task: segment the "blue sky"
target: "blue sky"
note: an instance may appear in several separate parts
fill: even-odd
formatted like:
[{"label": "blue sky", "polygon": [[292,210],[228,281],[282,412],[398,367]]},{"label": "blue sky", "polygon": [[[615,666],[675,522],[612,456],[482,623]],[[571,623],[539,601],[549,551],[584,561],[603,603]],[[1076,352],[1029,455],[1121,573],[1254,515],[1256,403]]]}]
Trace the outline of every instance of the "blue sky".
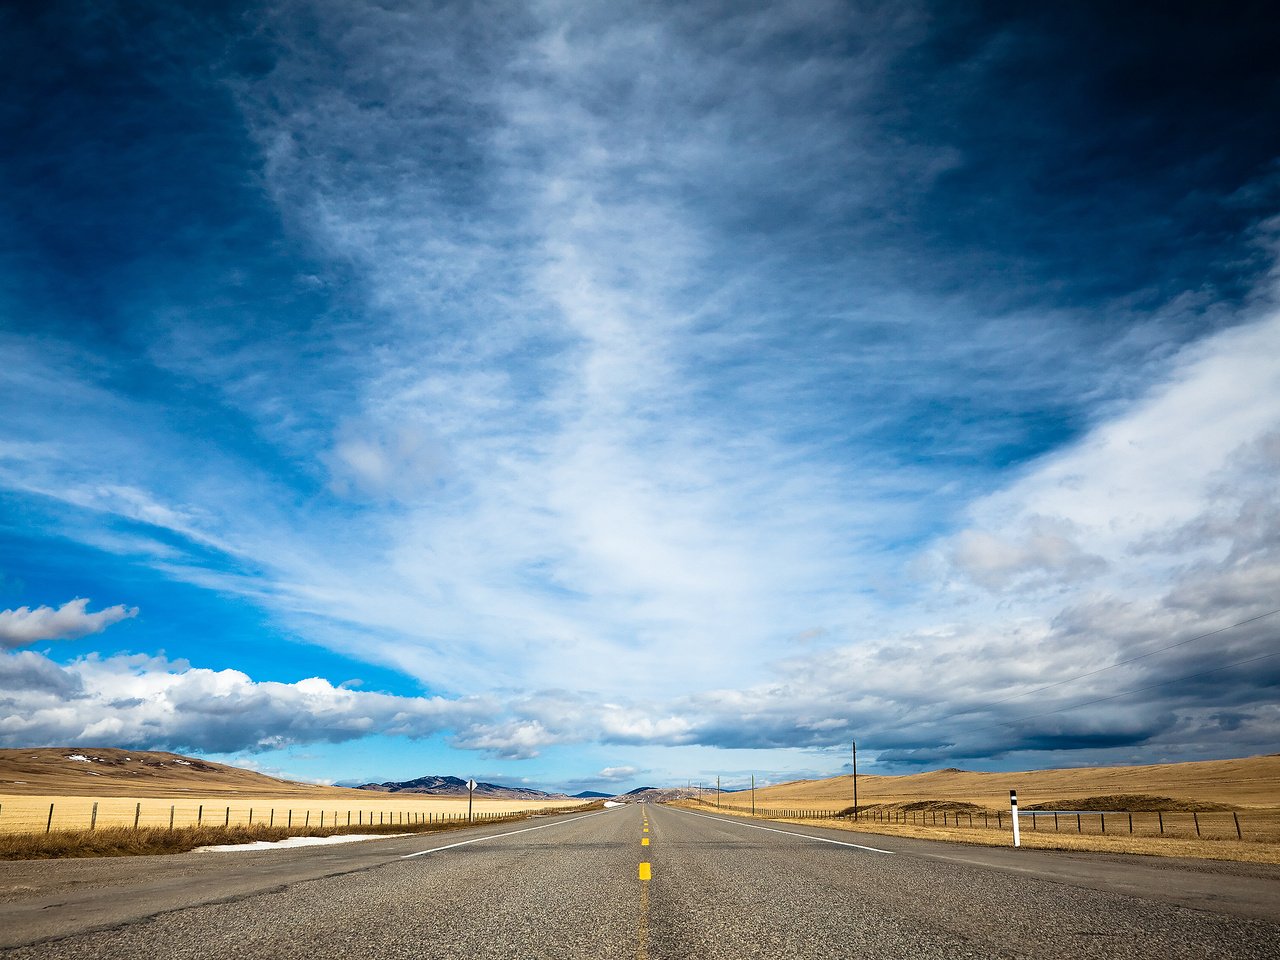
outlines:
[{"label": "blue sky", "polygon": [[855,737],[867,770],[897,772],[943,765],[990,769],[1227,757],[1276,749],[1280,606],[1280,316],[1275,303],[1280,182],[1275,20],[1259,8],[1017,10],[1001,4],[805,2],[761,4],[413,3],[46,4],[0,13],[9,83],[0,191],[0,745],[106,745],[184,750],[299,778],[358,782],[445,773],[568,789],[839,773]]}]

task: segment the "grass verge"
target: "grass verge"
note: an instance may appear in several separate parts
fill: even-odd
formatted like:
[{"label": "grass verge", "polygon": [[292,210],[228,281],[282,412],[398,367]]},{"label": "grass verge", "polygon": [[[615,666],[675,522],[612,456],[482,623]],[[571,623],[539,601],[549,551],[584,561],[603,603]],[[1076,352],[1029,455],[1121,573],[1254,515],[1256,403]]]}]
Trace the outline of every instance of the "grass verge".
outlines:
[{"label": "grass verge", "polygon": [[[1025,825],[1021,831],[1021,846],[1031,849],[1126,854],[1272,864],[1280,864],[1280,843],[1268,841],[1139,837],[1113,834],[1104,836],[1030,831]],[[682,802],[676,805],[703,812],[708,812],[745,819],[821,827],[857,833],[903,837],[991,847],[1012,847],[1011,830],[950,828],[865,821],[857,823],[848,820],[752,817],[744,813]]]},{"label": "grass verge", "polygon": [[[331,828],[287,828],[262,825],[220,827],[188,827],[178,829],[110,827],[94,830],[56,830],[48,833],[0,835],[0,860],[21,860],[152,855],[182,853],[204,846],[249,843],[259,841],[279,841],[292,837],[328,837],[353,834],[374,834],[397,835],[430,833],[460,829],[471,825],[464,821],[447,821],[416,825],[346,826]],[[527,819],[530,814],[522,814],[494,822],[514,822]]]}]

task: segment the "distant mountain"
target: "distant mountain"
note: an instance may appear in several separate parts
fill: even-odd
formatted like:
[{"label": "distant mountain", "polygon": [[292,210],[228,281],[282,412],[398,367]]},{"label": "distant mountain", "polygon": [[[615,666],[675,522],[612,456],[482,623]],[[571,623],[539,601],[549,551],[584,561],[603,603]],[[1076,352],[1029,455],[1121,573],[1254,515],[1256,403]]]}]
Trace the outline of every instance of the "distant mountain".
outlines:
[{"label": "distant mountain", "polygon": [[[441,796],[468,796],[466,780],[451,776],[439,776],[429,775],[406,781],[362,784],[357,789],[389,793],[414,793]],[[490,783],[478,782],[474,792],[474,796],[496,799],[536,800],[541,799],[564,799],[564,794],[554,794],[529,788],[509,787]]]},{"label": "distant mountain", "polygon": [[597,792],[595,791],[584,791],[571,796],[580,799],[606,799],[614,796],[613,794]]}]

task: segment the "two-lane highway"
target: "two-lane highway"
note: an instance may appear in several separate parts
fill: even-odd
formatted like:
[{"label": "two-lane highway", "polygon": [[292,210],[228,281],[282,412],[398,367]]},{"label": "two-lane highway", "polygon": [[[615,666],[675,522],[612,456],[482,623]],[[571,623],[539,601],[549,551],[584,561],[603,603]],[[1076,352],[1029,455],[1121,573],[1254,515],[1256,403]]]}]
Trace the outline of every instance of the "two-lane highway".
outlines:
[{"label": "two-lane highway", "polygon": [[1280,870],[1271,867],[974,848],[724,817],[649,805],[633,805],[609,811],[337,846],[275,851],[106,860],[0,864],[0,945],[11,958],[370,958],[688,958],[894,958],[1023,957],[1280,958]]}]

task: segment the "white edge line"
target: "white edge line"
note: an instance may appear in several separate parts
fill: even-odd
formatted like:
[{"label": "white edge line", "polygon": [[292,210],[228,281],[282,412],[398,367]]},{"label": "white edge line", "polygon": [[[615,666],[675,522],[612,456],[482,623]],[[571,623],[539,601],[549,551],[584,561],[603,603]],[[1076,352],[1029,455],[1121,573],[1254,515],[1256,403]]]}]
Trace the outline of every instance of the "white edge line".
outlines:
[{"label": "white edge line", "polygon": [[810,840],[853,848],[866,851],[892,855],[896,852],[860,844],[792,832],[750,823],[745,823],[739,820],[717,817],[696,813],[680,808],[673,809],[680,809],[684,813],[698,817],[750,828],[768,831]]},{"label": "white edge line", "polygon": [[484,836],[437,847],[401,856],[400,859],[409,859],[432,853],[486,841],[567,824],[603,814],[610,811],[601,811],[581,816],[568,820],[510,831],[504,833]]}]

